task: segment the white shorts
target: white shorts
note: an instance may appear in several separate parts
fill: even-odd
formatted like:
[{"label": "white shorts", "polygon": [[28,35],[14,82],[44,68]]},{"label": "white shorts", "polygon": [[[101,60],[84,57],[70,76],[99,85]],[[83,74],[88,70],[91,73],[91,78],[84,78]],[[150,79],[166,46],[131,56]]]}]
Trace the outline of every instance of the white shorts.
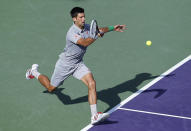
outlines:
[{"label": "white shorts", "polygon": [[70,76],[71,75],[77,79],[81,80],[86,74],[91,73],[91,72],[86,65],[82,62],[79,63],[71,66],[72,65],[67,65],[60,59],[59,59],[56,64],[55,67],[53,74],[51,78],[51,82],[50,82],[52,86],[57,87],[63,84],[64,80]]}]

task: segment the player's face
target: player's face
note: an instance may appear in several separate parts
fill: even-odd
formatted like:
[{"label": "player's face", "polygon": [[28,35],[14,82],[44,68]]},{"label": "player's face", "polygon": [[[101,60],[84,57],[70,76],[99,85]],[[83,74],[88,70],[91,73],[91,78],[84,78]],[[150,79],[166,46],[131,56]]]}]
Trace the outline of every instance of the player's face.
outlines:
[{"label": "player's face", "polygon": [[81,27],[82,28],[84,26],[85,22],[85,14],[83,13],[78,13],[77,17],[74,17],[73,20],[77,26]]}]

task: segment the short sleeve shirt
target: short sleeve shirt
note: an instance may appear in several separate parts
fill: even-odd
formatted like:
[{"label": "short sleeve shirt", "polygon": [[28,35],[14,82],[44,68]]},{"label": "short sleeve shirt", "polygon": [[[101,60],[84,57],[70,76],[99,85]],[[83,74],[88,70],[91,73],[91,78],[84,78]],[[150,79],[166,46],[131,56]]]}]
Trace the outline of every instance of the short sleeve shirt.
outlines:
[{"label": "short sleeve shirt", "polygon": [[80,60],[81,62],[86,51],[87,47],[82,46],[78,44],[77,45],[77,41],[81,38],[85,38],[84,39],[89,37],[90,24],[89,26],[89,24],[85,24],[83,30],[78,27],[74,24],[73,24],[68,31],[66,37],[66,45],[64,49],[64,53],[63,51],[60,55],[61,60],[62,59],[67,60],[67,62],[76,63],[80,62]]}]

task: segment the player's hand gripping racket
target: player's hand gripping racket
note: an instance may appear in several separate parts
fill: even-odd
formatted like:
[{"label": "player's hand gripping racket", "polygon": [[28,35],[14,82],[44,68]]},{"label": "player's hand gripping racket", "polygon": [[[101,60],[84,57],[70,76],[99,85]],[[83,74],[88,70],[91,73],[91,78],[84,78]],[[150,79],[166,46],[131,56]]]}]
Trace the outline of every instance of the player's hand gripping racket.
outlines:
[{"label": "player's hand gripping racket", "polygon": [[98,38],[98,34],[100,33],[97,22],[96,20],[92,20],[90,26],[90,36],[91,38],[96,39]]}]

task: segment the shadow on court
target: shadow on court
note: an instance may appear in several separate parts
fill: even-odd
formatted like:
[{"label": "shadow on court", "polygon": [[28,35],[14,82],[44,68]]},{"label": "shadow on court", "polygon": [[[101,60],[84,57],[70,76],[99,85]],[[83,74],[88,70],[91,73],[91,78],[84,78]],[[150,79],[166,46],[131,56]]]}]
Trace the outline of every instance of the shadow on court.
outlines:
[{"label": "shadow on court", "polygon": [[112,121],[107,119],[103,121],[96,124],[95,123],[95,127],[97,125],[101,125],[114,124],[118,123],[118,121]]},{"label": "shadow on court", "polygon": [[[119,96],[120,93],[127,92],[127,91],[130,92],[134,93],[138,91],[137,87],[143,82],[147,80],[153,79],[159,76],[153,76],[149,73],[141,73],[139,74],[138,74],[132,79],[120,84],[110,88],[103,90],[97,92],[97,98],[102,101],[108,104],[109,106],[110,107],[103,112],[105,112],[109,111],[112,108],[121,102],[121,100]],[[55,94],[62,103],[67,105],[68,104],[74,104],[83,102],[87,102],[88,100],[88,95],[80,97],[72,100],[70,96],[63,93],[62,90],[64,90],[64,88],[58,88],[52,93],[50,94]],[[157,95],[154,96],[155,99],[159,97],[165,93],[167,91],[163,89],[149,89],[151,90],[146,90],[142,92],[145,93],[149,93],[153,92]],[[174,75],[173,73],[172,75],[162,76],[160,77],[169,77]],[[48,91],[44,91],[43,93],[48,93]]]}]

